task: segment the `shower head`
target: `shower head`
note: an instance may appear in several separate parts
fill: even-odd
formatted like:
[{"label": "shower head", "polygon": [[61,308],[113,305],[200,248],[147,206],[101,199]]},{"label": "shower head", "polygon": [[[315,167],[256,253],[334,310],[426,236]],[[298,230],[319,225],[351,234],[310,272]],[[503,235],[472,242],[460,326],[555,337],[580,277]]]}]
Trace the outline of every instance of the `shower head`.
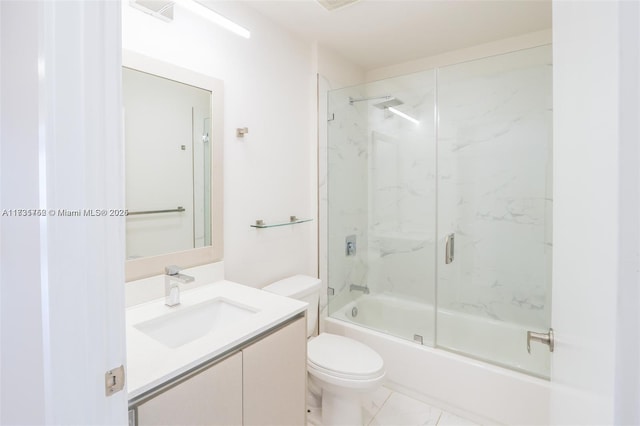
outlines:
[{"label": "shower head", "polygon": [[385,101],[374,104],[372,105],[375,107],[381,109],[386,109],[392,107],[398,106],[403,104],[403,102],[396,98],[391,98]]},{"label": "shower head", "polygon": [[388,100],[372,105],[375,107],[384,110],[386,115],[388,111],[389,112],[401,117],[415,124],[421,123],[416,118],[412,117],[405,113],[400,111],[394,107],[404,104],[403,102],[396,98],[392,97]]}]

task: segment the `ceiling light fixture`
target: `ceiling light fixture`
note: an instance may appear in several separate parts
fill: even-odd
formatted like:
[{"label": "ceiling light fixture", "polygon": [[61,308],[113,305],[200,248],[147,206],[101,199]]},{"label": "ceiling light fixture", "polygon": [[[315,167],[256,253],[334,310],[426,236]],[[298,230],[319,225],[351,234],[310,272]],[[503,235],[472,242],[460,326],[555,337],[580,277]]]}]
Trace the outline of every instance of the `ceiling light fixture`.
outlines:
[{"label": "ceiling light fixture", "polygon": [[175,4],[193,13],[197,14],[214,23],[244,38],[249,39],[251,35],[250,31],[234,22],[201,4],[193,0],[175,0]]}]

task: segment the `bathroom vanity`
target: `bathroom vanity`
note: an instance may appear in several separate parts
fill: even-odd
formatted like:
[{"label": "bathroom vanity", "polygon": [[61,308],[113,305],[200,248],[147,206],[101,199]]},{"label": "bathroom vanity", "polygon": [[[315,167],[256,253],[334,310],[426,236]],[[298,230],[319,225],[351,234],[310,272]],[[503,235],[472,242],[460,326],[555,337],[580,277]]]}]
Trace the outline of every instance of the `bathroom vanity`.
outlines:
[{"label": "bathroom vanity", "polygon": [[[129,51],[123,50],[123,96],[126,113],[125,122],[127,170],[127,254],[126,271],[128,307],[126,317],[127,355],[126,383],[129,401],[129,425],[263,425],[306,424],[306,303],[224,280],[223,251],[223,130],[224,85],[221,80]],[[162,151],[173,170],[168,176],[164,168],[150,167],[146,159],[151,149],[157,157]],[[182,279],[176,264],[192,269]],[[153,127],[154,135],[149,134],[149,126]]]},{"label": "bathroom vanity", "polygon": [[127,311],[127,328],[129,425],[258,425],[306,424],[305,394],[306,384],[306,330],[305,303],[227,281],[221,281],[182,292],[180,305],[173,307],[164,306],[164,298],[131,307]]}]

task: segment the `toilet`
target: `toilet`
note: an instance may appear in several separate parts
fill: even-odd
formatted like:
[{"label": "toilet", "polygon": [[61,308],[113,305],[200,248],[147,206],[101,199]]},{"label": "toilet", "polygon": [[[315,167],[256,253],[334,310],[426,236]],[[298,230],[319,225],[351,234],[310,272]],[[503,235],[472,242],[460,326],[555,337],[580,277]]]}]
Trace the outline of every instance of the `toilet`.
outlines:
[{"label": "toilet", "polygon": [[379,354],[367,346],[350,338],[322,332],[316,338],[312,337],[318,321],[318,311],[321,280],[309,276],[297,275],[276,282],[263,288],[263,290],[276,294],[289,297],[309,303],[307,310],[307,366],[309,386],[313,394],[314,389],[319,390],[322,407],[322,422],[323,426],[344,425],[362,425],[362,413],[361,396],[375,390],[381,385],[385,375],[384,363]]}]

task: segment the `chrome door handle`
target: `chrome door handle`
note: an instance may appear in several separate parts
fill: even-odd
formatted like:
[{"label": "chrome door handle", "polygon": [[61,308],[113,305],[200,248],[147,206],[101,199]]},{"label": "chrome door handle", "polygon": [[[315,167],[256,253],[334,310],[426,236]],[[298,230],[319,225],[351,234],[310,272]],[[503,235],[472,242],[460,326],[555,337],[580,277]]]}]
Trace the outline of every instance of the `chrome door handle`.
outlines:
[{"label": "chrome door handle", "polygon": [[554,333],[552,328],[550,328],[548,333],[540,333],[531,331],[527,331],[527,350],[530,355],[531,351],[530,346],[531,341],[536,341],[545,344],[549,346],[549,351],[552,352],[554,351]]},{"label": "chrome door handle", "polygon": [[446,239],[445,250],[445,264],[449,264],[453,262],[454,258],[454,245],[455,235],[456,234],[452,233],[448,235],[447,235]]}]

